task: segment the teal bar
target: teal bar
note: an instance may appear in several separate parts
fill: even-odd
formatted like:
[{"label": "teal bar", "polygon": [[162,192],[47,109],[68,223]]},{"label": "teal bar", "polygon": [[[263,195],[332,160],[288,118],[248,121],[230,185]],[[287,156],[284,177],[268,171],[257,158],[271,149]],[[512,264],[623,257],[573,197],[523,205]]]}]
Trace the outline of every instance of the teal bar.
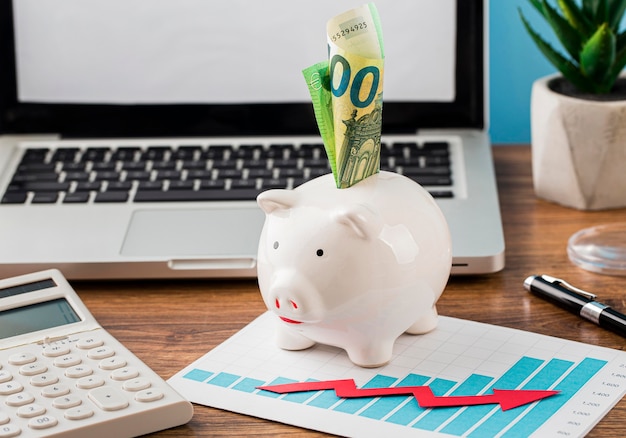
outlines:
[{"label": "teal bar", "polygon": [[521,421],[517,423],[502,436],[509,437],[527,436],[538,428],[553,415],[579,390],[602,368],[608,363],[605,361],[592,358],[586,358],[567,375],[554,389],[561,391],[561,394],[548,398],[543,400],[528,413],[524,417]]},{"label": "teal bar", "polygon": [[[522,388],[530,390],[533,389],[537,390],[550,389],[572,366],[574,362],[557,359],[552,359]],[[471,433],[469,437],[481,438],[488,436],[494,436],[510,425],[513,420],[529,406],[520,406],[520,407],[504,411],[499,411],[494,414]],[[540,403],[541,408],[544,405],[545,400]]]},{"label": "teal bar", "polygon": [[[277,385],[289,383],[295,383],[296,381],[292,379],[282,378],[284,377],[279,377],[266,385],[268,386],[273,385]],[[270,391],[262,390],[261,390],[257,393],[260,395],[271,398],[277,398],[281,396],[283,394],[275,393]]]},{"label": "teal bar", "polygon": [[[304,403],[320,391],[305,391],[303,392],[293,393],[289,393],[284,396],[282,400],[288,401],[296,403]],[[317,380],[312,379],[308,379],[307,382],[312,382]]]},{"label": "teal bar", "polygon": [[184,378],[200,382],[203,382],[213,375],[214,373],[211,372],[198,369],[193,369],[187,373],[183,376]]},{"label": "teal bar", "polygon": [[[496,381],[486,393],[490,393],[492,388],[501,389],[515,389],[541,366],[543,361],[538,359],[527,357],[522,357],[519,361],[512,366],[503,376]],[[441,432],[456,436],[460,436],[465,433],[493,409],[495,405],[481,405],[477,406],[472,406],[467,408],[442,429]]]},{"label": "teal bar", "polygon": [[[373,400],[376,397],[364,397],[360,398],[355,398],[347,399],[336,407],[333,409],[336,411],[352,414],[357,412]],[[376,375],[361,388],[384,388],[389,387],[396,382],[397,378],[381,375]]]},{"label": "teal bar", "polygon": [[[360,415],[365,417],[379,420],[383,418],[404,402],[408,398],[413,396],[385,396],[387,397],[382,397],[371,406],[361,413]],[[418,386],[422,386],[430,379],[429,377],[415,374],[410,374],[402,380],[396,387]]]},{"label": "teal bar", "polygon": [[206,383],[213,385],[227,388],[240,378],[240,376],[228,373],[223,372],[218,374]]},{"label": "teal bar", "polygon": [[257,387],[264,385],[265,382],[257,379],[249,378],[245,378],[237,383],[232,389],[244,392],[251,393],[256,391]]},{"label": "teal bar", "polygon": [[324,390],[320,395],[316,397],[307,404],[308,406],[312,406],[321,408],[328,409],[334,405],[342,399],[337,396],[336,395],[334,390]]},{"label": "teal bar", "polygon": [[[460,410],[460,407],[454,407],[450,408],[438,408],[432,410],[416,423],[413,427],[425,430],[434,431],[448,420]],[[450,395],[453,396],[469,396],[479,394],[494,378],[486,376],[474,374],[470,376],[455,389]]]},{"label": "teal bar", "polygon": [[[386,420],[387,421],[395,424],[404,425],[408,425],[426,410],[425,408],[421,408],[416,400],[411,400]],[[438,396],[444,396],[450,389],[456,385],[456,382],[437,378],[429,386],[433,393]]]}]

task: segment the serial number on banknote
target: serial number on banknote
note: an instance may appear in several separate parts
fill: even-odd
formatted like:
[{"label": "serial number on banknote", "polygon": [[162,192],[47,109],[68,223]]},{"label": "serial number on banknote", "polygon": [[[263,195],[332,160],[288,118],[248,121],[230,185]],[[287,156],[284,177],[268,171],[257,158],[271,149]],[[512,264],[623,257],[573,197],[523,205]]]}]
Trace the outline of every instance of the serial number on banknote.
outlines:
[{"label": "serial number on banknote", "polygon": [[368,26],[367,22],[363,21],[362,22],[352,23],[348,25],[343,25],[339,31],[334,34],[330,36],[331,41],[335,42],[343,38],[349,38],[356,35],[360,32],[367,30]]}]

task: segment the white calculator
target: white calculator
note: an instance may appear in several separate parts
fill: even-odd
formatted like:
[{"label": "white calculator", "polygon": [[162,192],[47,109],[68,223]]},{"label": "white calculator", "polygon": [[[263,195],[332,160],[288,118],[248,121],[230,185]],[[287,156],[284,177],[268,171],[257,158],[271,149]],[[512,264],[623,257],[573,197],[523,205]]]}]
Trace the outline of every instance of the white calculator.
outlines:
[{"label": "white calculator", "polygon": [[62,437],[132,437],[180,425],[190,421],[194,408],[159,376],[98,324],[66,280],[57,269],[0,280],[0,438],[57,436]]}]

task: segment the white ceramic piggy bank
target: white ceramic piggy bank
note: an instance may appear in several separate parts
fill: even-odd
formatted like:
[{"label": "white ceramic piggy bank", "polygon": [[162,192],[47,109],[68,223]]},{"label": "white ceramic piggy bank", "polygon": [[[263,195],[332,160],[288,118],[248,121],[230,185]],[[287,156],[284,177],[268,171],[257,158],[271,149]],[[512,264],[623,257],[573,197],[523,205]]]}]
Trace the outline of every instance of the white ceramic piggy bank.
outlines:
[{"label": "white ceramic piggy bank", "polygon": [[292,190],[270,190],[260,194],[256,200],[266,214],[258,251],[258,281],[265,304],[278,315],[276,340],[279,347],[290,350],[301,350],[320,342],[345,349],[351,361],[360,366],[373,367],[383,365],[391,359],[393,344],[402,333],[420,334],[432,330],[437,324],[436,303],[447,282],[451,267],[451,242],[446,220],[430,194],[415,182],[401,175],[384,171],[367,178],[350,188],[337,189],[331,174],[319,177]]}]

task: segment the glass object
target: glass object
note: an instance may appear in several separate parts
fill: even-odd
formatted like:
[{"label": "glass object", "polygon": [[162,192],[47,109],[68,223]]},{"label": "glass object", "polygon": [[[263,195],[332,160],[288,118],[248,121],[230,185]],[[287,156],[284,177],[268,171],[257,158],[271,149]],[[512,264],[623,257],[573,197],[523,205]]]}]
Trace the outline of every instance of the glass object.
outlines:
[{"label": "glass object", "polygon": [[587,270],[598,273],[610,275],[621,275],[626,276],[626,222],[620,222],[595,226],[583,229],[572,235],[569,240],[567,249],[570,260],[575,264]]}]

